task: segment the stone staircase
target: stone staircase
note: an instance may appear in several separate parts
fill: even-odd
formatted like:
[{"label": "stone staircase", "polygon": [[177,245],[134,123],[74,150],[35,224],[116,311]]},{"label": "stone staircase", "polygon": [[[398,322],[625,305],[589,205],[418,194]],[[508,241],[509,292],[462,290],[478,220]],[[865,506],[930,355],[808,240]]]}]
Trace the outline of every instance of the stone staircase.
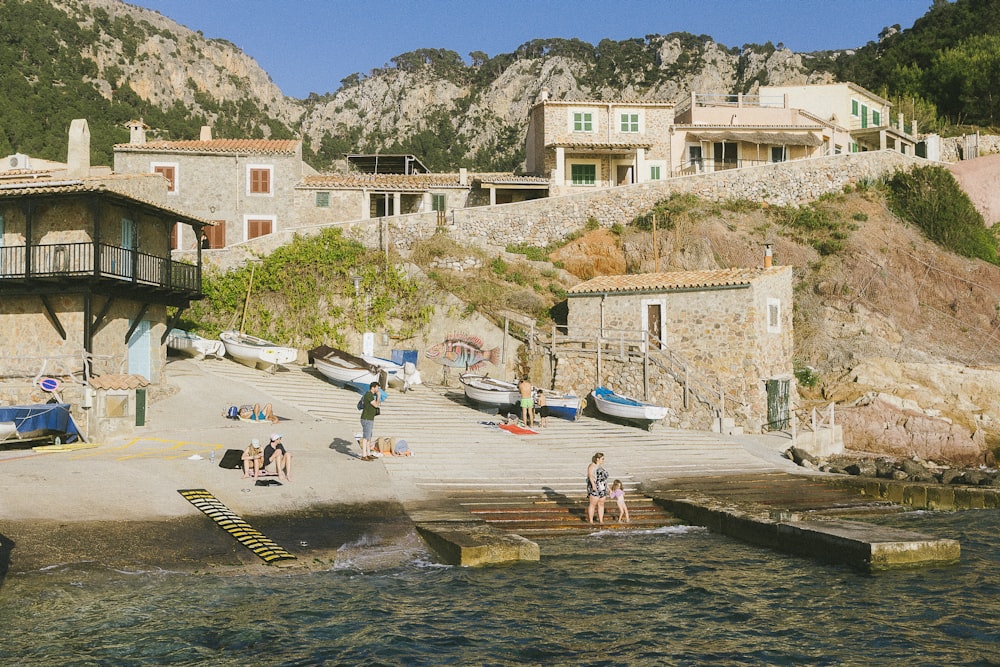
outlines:
[{"label": "stone staircase", "polygon": [[[526,529],[556,533],[585,525],[585,470],[595,452],[604,451],[610,480],[621,479],[634,514],[632,527],[650,528],[649,521],[660,526],[674,523],[669,515],[653,513],[651,501],[641,496],[643,485],[677,477],[758,473],[796,467],[774,453],[773,459],[751,453],[741,440],[716,433],[671,429],[658,426],[649,431],[582,415],[576,422],[550,418],[548,427],[533,435],[515,436],[496,427],[497,417],[470,406],[460,388],[424,384],[404,394],[391,389],[376,423],[376,434],[405,438],[414,452],[414,457],[380,459],[389,479],[391,495],[405,506],[414,521],[468,520],[471,516],[512,527],[517,521]],[[255,391],[273,397],[277,412],[286,404],[323,421],[348,425],[353,433],[359,431],[358,393],[335,386],[309,367],[290,365],[274,373],[254,370],[226,360],[201,363],[203,369],[228,380],[252,385]],[[616,517],[614,503],[607,504],[607,513]]]}]

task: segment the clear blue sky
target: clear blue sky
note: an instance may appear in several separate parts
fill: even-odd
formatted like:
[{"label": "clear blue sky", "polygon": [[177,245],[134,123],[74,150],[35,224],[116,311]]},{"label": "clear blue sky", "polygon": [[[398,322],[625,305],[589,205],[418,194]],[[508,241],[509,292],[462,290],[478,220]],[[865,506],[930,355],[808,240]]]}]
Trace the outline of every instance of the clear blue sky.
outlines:
[{"label": "clear blue sky", "polygon": [[394,56],[423,47],[453,50],[467,60],[470,51],[482,51],[491,56],[514,51],[519,45],[536,38],[577,38],[595,45],[603,38],[618,40],[675,32],[704,34],[729,47],[770,41],[800,52],[858,47],[877,39],[881,28],[897,24],[907,29],[930,8],[930,0],[621,0],[128,0],[132,4],[150,8],[210,38],[223,38],[237,45],[265,69],[285,95],[302,98],[313,92],[320,94],[337,90],[344,77],[388,64]]}]

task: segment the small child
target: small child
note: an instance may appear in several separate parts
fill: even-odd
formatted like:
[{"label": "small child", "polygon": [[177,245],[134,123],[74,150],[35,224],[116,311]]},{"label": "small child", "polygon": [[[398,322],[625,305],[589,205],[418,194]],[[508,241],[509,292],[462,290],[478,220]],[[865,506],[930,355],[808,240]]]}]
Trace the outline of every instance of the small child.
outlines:
[{"label": "small child", "polygon": [[539,416],[539,424],[541,428],[545,428],[547,425],[549,413],[545,394],[542,388],[537,389],[535,401],[536,412]]},{"label": "small child", "polygon": [[621,481],[617,479],[613,483],[609,497],[615,500],[619,511],[619,515],[618,519],[619,523],[623,521],[626,523],[630,523],[630,519],[628,510],[625,499],[623,485]]}]

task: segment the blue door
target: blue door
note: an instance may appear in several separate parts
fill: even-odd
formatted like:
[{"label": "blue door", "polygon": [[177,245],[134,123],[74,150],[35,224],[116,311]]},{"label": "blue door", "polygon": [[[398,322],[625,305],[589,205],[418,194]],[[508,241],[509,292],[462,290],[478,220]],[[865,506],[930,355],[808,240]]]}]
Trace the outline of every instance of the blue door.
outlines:
[{"label": "blue door", "polygon": [[128,373],[145,377],[146,379],[151,380],[151,340],[150,321],[142,320],[136,328],[131,337],[128,344]]}]

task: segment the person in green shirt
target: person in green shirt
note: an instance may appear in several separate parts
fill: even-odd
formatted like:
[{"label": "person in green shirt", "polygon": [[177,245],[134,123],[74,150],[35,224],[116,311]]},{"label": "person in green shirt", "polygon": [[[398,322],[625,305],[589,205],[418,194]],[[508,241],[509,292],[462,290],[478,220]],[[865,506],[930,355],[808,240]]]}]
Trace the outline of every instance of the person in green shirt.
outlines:
[{"label": "person in green shirt", "polygon": [[371,382],[368,390],[362,398],[361,424],[362,428],[362,435],[360,442],[362,456],[362,460],[371,461],[377,459],[371,453],[371,445],[375,418],[379,413],[380,399],[379,382]]}]

